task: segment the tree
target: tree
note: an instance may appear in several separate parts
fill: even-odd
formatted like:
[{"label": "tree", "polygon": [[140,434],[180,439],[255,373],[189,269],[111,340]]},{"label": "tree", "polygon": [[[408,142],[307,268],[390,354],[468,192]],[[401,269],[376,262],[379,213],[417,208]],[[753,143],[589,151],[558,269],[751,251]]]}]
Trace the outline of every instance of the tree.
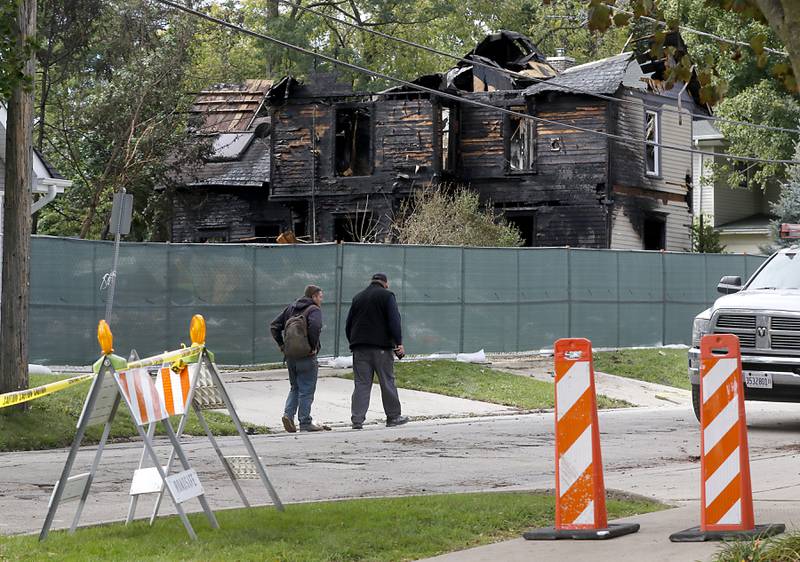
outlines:
[{"label": "tree", "polygon": [[27,58],[20,67],[21,74],[12,74],[7,116],[5,187],[3,212],[4,216],[2,256],[2,290],[0,312],[0,393],[19,390],[28,387],[28,322],[31,214],[31,187],[33,167],[32,136],[33,108],[33,79],[35,71],[35,59],[29,47],[36,32],[36,0],[19,0],[12,27],[16,53],[27,53]]},{"label": "tree", "polygon": [[[201,81],[190,74],[196,21],[173,13],[144,0],[109,0],[102,3],[97,27],[82,51],[73,54],[78,63],[70,63],[72,69],[64,70],[65,79],[51,82],[45,114],[44,146],[47,157],[55,167],[73,180],[73,187],[42,211],[39,226],[42,233],[97,238],[102,236],[108,221],[113,193],[123,186],[134,196],[134,217],[131,239],[167,239],[164,209],[169,203],[156,187],[168,184],[170,171],[181,165],[193,153],[186,130],[186,111],[193,98],[185,93],[195,91]],[[62,69],[56,64],[51,75],[62,75]]]},{"label": "tree", "polygon": [[[795,94],[798,90],[797,77],[800,77],[800,3],[795,0],[704,0],[706,5],[722,11],[735,13],[739,16],[741,24],[746,27],[755,22],[767,25],[785,47],[788,54],[787,60],[772,61],[771,73],[781,79],[788,90]],[[619,10],[613,7],[617,0],[587,0],[586,5],[589,15],[589,26],[591,30],[605,31],[612,27],[626,27],[633,23],[638,23],[642,17],[653,18],[658,22],[654,28],[654,39],[653,52],[662,53],[666,30],[679,30],[682,14],[669,9],[677,3],[680,7],[680,0],[631,0],[629,6],[632,13]],[[714,103],[724,95],[726,86],[723,82],[715,85],[712,80],[715,69],[706,65],[701,67],[698,77],[703,87],[701,94],[708,103]],[[765,48],[768,37],[767,33],[755,33],[746,38],[756,62],[761,67],[768,65],[768,57]],[[672,67],[669,80],[687,81],[691,75],[691,67],[687,64]],[[726,50],[730,48],[729,44],[721,42]]]},{"label": "tree", "polygon": [[522,246],[523,240],[517,228],[509,224],[493,210],[491,204],[482,207],[477,193],[465,188],[457,188],[450,190],[440,184],[416,191],[412,196],[401,208],[393,224],[393,229],[399,243],[404,244],[509,247]]},{"label": "tree", "polygon": [[701,215],[695,218],[691,226],[692,252],[701,253],[723,253],[726,247],[720,243],[720,234],[713,226],[713,222],[710,217]]},{"label": "tree", "polygon": [[[771,204],[771,211],[777,217],[770,225],[774,243],[778,247],[796,244],[798,240],[785,240],[780,237],[780,227],[782,223],[791,223],[796,224],[800,223],[800,165],[794,165],[789,168],[788,176],[785,182],[781,186],[781,191],[778,202]],[[795,160],[800,160],[800,143],[796,145]]]}]

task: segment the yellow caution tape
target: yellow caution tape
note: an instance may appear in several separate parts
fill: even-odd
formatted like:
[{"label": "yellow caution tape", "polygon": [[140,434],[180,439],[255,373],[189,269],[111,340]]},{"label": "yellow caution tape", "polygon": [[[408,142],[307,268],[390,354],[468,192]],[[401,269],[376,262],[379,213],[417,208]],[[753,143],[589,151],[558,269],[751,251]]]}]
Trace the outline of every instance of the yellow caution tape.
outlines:
[{"label": "yellow caution tape", "polygon": [[77,384],[90,380],[95,376],[92,374],[85,374],[29,389],[14,392],[0,395],[0,408],[11,406],[36,399],[65,389]]}]

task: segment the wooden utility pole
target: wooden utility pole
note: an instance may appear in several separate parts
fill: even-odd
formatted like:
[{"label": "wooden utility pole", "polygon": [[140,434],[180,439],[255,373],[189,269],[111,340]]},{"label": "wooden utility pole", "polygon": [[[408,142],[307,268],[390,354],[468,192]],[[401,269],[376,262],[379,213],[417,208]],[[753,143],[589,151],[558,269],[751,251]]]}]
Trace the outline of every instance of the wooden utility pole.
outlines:
[{"label": "wooden utility pole", "polygon": [[[33,82],[35,70],[35,56],[32,49],[23,67],[23,72],[27,79],[18,83],[13,89],[8,105],[7,120],[5,186],[3,213],[2,305],[0,311],[0,393],[28,388],[28,318],[30,277],[31,200],[33,173],[32,129],[34,98]],[[15,29],[16,48],[23,52],[36,33],[36,0],[19,0]]]}]

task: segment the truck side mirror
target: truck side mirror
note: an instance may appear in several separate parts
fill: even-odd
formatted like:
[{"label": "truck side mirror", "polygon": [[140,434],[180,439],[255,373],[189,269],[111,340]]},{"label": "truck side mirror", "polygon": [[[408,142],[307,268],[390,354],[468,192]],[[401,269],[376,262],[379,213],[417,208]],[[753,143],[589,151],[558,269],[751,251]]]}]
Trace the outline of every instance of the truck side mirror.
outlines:
[{"label": "truck side mirror", "polygon": [[720,281],[717,287],[717,292],[724,294],[729,294],[741,291],[742,281],[740,276],[723,276]]}]

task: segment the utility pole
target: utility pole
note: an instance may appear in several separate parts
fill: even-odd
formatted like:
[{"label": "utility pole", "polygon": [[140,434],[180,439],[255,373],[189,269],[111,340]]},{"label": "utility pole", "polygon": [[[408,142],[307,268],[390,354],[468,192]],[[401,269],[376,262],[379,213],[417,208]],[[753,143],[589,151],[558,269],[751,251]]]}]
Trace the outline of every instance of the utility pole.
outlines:
[{"label": "utility pole", "polygon": [[[30,278],[31,200],[33,168],[32,133],[34,97],[33,82],[35,71],[35,56],[32,48],[22,68],[23,74],[26,78],[15,85],[8,104],[6,147],[5,189],[3,206],[2,285],[0,336],[0,393],[28,388],[28,317]],[[36,0],[18,0],[17,16],[14,27],[16,48],[22,54],[36,33]]]}]

